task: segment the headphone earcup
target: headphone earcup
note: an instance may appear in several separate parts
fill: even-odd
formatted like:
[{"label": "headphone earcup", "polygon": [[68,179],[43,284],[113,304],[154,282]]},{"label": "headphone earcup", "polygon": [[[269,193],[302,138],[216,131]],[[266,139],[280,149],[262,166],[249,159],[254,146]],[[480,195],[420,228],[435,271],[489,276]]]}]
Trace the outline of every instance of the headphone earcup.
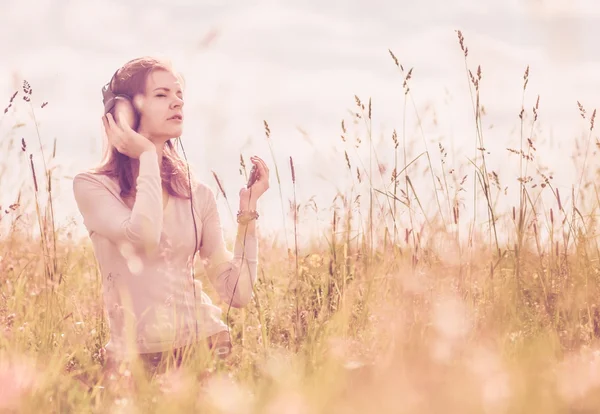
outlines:
[{"label": "headphone earcup", "polygon": [[138,110],[134,104],[132,99],[126,95],[116,95],[115,98],[115,104],[113,104],[110,111],[115,117],[116,100],[126,100],[129,104],[129,111],[127,111],[128,121],[132,129],[136,131],[139,127],[140,114]]},{"label": "headphone earcup", "polygon": [[140,115],[139,107],[142,104],[141,99],[138,94],[138,98],[137,101],[135,100],[130,99],[131,105],[133,109],[134,117],[134,125],[133,129],[137,131],[140,125],[141,113]]}]

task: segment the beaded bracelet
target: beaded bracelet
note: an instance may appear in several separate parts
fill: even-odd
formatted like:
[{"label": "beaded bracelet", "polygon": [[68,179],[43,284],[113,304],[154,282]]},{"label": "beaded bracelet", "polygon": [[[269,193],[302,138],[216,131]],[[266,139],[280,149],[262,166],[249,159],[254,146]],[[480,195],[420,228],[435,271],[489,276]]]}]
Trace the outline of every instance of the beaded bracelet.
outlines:
[{"label": "beaded bracelet", "polygon": [[256,210],[246,211],[248,210],[241,211],[240,209],[237,214],[237,222],[240,224],[246,224],[253,220],[258,219],[259,215],[257,211]]}]

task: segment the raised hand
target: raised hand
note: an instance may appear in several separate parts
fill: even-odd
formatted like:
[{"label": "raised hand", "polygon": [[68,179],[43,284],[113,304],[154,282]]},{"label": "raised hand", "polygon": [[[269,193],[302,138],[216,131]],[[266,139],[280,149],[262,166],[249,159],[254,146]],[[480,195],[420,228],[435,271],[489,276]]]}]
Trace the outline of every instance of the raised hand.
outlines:
[{"label": "raised hand", "polygon": [[136,114],[131,100],[120,96],[115,97],[114,112],[114,118],[118,125],[121,120],[125,122],[133,129],[137,129],[136,120]]},{"label": "raised hand", "polygon": [[145,137],[133,130],[129,124],[124,118],[124,116],[120,116],[117,124],[110,113],[107,113],[102,119],[105,132],[110,143],[121,153],[137,160],[143,152],[156,149],[155,145]]},{"label": "raised hand", "polygon": [[250,158],[250,159],[256,169],[256,179],[252,185],[248,188],[242,188],[240,191],[240,200],[242,203],[251,201],[255,201],[267,191],[269,187],[269,169],[264,161],[260,157],[254,156]]}]

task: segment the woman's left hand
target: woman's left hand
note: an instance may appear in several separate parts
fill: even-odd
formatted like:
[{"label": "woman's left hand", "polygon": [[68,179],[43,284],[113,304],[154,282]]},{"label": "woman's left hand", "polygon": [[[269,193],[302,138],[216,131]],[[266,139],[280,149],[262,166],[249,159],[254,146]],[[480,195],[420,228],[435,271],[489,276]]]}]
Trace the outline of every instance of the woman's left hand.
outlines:
[{"label": "woman's left hand", "polygon": [[260,157],[254,156],[250,158],[251,161],[257,169],[257,180],[248,188],[243,187],[240,191],[240,203],[243,204],[258,200],[258,198],[268,190],[269,186],[269,169],[264,161]]}]

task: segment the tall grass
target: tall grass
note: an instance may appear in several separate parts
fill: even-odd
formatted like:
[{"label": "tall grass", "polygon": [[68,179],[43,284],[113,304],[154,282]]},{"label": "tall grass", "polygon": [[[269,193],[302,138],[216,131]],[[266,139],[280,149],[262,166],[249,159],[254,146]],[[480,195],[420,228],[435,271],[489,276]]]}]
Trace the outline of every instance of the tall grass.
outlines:
[{"label": "tall grass", "polygon": [[[22,140],[21,154],[30,172],[26,185],[16,192],[17,201],[1,209],[0,268],[0,409],[23,412],[73,412],[163,412],[268,413],[359,412],[424,413],[593,412],[598,410],[600,313],[598,306],[600,272],[596,214],[600,199],[595,181],[587,168],[592,149],[595,109],[589,118],[583,104],[578,104],[581,115],[589,125],[579,181],[574,184],[569,204],[538,161],[534,129],[540,112],[538,96],[530,113],[525,108],[529,69],[525,70],[520,116],[520,148],[493,155],[485,147],[481,90],[486,87],[481,66],[470,70],[465,37],[458,31],[457,53],[463,53],[473,112],[474,138],[471,158],[462,164],[448,156],[445,142],[437,143],[439,166],[429,148],[410,81],[419,69],[406,71],[397,57],[389,51],[403,83],[402,123],[390,136],[393,166],[389,177],[372,142],[372,118],[377,114],[370,98],[366,106],[355,95],[356,113],[341,122],[345,163],[352,185],[332,199],[331,222],[321,238],[301,245],[297,237],[303,225],[301,201],[296,199],[296,188],[311,178],[299,176],[290,155],[291,182],[284,183],[276,167],[285,233],[284,187],[292,191],[294,250],[261,237],[259,277],[252,305],[230,315],[235,354],[225,362],[193,354],[183,369],[148,378],[134,366],[124,367],[115,378],[102,378],[103,347],[108,334],[102,308],[100,275],[88,240],[75,240],[55,223],[53,178],[36,120],[30,85],[24,82],[22,99],[32,110],[40,150],[30,151],[30,136]],[[490,159],[519,157],[519,172],[514,182],[501,186],[498,173],[490,169]],[[518,205],[503,210],[498,204],[509,188],[517,188]],[[418,120],[419,139],[410,139],[407,129],[409,115]],[[368,161],[359,150],[362,133],[368,136]],[[347,125],[358,120],[364,122],[354,138]],[[13,94],[1,123],[19,101]],[[414,185],[422,175],[433,188]],[[33,215],[37,232],[25,219]],[[269,128],[264,122],[275,165]],[[245,173],[244,157],[240,156],[240,172]],[[221,181],[213,175],[228,204]],[[216,298],[209,284],[204,284],[210,297]],[[467,196],[474,207],[467,215]],[[50,158],[57,157],[55,140]],[[368,206],[360,205],[367,194]]]}]

